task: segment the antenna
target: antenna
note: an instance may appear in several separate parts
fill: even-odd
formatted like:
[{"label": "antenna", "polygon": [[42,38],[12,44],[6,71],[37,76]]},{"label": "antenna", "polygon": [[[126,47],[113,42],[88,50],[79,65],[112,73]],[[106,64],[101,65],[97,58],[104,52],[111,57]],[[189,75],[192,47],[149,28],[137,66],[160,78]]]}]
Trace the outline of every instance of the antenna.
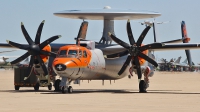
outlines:
[{"label": "antenna", "polygon": [[160,22],[156,22],[155,19],[155,17],[153,21],[146,20],[143,22],[139,22],[142,24],[140,25],[145,25],[147,27],[148,26],[152,26],[153,28],[153,29],[154,42],[157,42],[156,33],[155,24],[159,24],[168,23],[170,21]]}]

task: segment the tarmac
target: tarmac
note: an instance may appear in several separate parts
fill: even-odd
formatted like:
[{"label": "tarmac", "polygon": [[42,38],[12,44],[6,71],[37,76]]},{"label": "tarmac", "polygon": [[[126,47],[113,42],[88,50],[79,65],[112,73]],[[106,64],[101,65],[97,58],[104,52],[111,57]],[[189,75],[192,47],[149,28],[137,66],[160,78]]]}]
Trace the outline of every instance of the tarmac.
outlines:
[{"label": "tarmac", "polygon": [[138,93],[138,85],[137,76],[135,75],[130,79],[126,77],[122,79],[114,81],[105,81],[103,86],[101,81],[81,81],[81,85],[76,85],[72,84],[74,91],[72,94],[67,93],[63,94],[59,92],[49,91],[47,87],[40,87],[39,91],[34,91],[33,87],[20,88],[19,92],[14,90],[14,78],[13,71],[9,70],[5,71],[1,70],[0,73],[0,112],[65,112],[129,112],[141,112],[139,111],[158,112],[193,112],[200,111],[200,72],[155,72],[154,76],[150,78],[150,86],[147,93]]}]

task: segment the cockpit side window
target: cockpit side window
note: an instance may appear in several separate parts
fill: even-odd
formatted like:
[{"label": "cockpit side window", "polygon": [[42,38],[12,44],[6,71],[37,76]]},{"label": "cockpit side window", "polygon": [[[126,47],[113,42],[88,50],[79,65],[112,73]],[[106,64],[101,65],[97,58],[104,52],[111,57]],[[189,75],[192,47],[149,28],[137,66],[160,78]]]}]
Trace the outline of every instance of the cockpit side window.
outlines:
[{"label": "cockpit side window", "polygon": [[62,50],[59,52],[59,56],[63,57],[66,56],[67,52],[66,50]]},{"label": "cockpit side window", "polygon": [[83,51],[83,57],[86,58],[87,58],[87,52],[85,51]]},{"label": "cockpit side window", "polygon": [[79,50],[79,56],[81,59],[82,55],[82,50]]},{"label": "cockpit side window", "polygon": [[72,55],[77,56],[77,50],[69,50],[68,53],[68,55]]}]

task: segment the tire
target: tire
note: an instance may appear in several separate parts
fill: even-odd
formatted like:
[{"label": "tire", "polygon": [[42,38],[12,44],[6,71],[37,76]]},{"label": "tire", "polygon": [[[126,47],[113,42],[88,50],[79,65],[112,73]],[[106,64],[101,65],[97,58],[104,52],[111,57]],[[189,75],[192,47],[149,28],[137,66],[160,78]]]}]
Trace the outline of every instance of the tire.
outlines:
[{"label": "tire", "polygon": [[35,87],[34,85],[34,90],[37,91],[39,90],[39,85],[40,87],[39,83],[36,83]]},{"label": "tire", "polygon": [[19,90],[20,88],[20,86],[16,86],[15,84],[15,90]]},{"label": "tire", "polygon": [[52,86],[51,82],[49,86],[48,84],[48,90],[52,90]]},{"label": "tire", "polygon": [[146,93],[147,91],[146,92],[147,87],[146,89],[146,84],[144,80],[141,80],[139,84],[139,92],[142,93]]},{"label": "tire", "polygon": [[69,86],[68,89],[68,93],[72,93],[73,91],[73,90],[72,86]]},{"label": "tire", "polygon": [[54,84],[55,91],[61,91],[59,86],[61,81],[60,79],[57,79]]},{"label": "tire", "polygon": [[128,75],[128,78],[131,79],[131,75]]},{"label": "tire", "polygon": [[61,89],[63,94],[66,93],[65,87],[63,86],[62,85],[62,89]]}]

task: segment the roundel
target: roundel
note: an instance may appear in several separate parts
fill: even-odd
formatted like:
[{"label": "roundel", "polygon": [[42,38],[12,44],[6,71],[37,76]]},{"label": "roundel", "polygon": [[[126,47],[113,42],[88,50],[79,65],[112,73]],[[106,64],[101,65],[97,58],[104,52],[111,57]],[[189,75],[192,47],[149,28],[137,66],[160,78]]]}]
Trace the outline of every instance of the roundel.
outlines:
[{"label": "roundel", "polygon": [[57,64],[56,66],[55,64],[55,69],[58,71],[64,71],[66,68],[67,67],[63,64]]}]

